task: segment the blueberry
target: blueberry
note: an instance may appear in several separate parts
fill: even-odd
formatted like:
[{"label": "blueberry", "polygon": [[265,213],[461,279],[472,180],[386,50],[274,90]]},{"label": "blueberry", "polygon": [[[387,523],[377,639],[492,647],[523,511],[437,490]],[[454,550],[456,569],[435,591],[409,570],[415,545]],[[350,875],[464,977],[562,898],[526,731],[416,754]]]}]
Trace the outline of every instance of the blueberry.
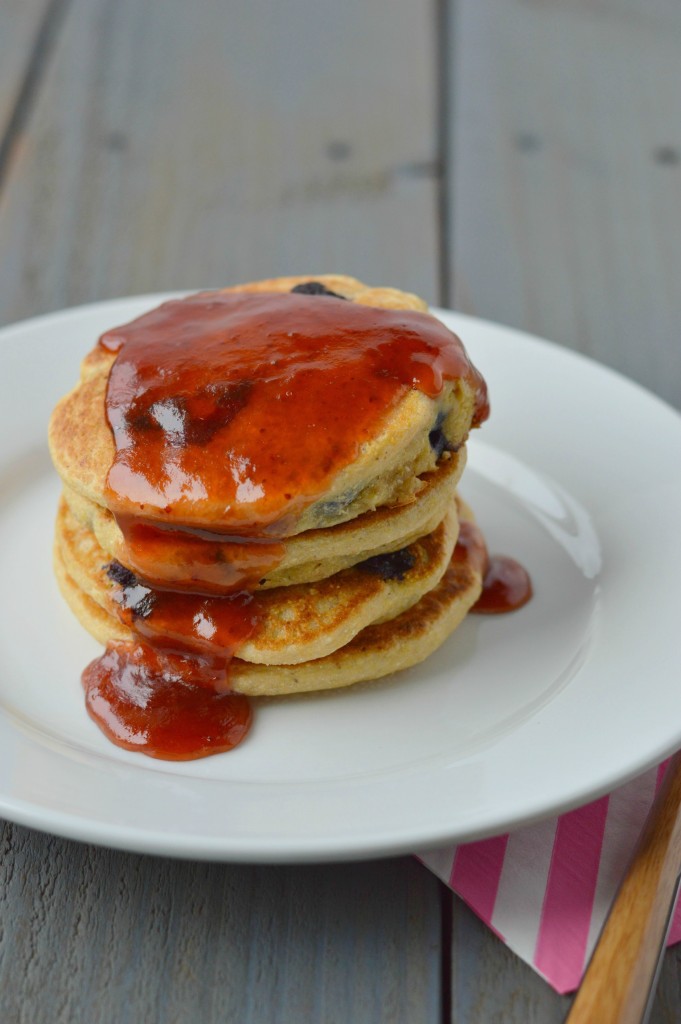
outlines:
[{"label": "blueberry", "polygon": [[440,412],[437,418],[433,428],[429,433],[429,442],[437,461],[445,451],[451,452],[457,450],[457,446],[453,445],[446,436],[442,429],[442,425],[446,417],[444,412]]},{"label": "blueberry", "polygon": [[104,567],[109,578],[120,587],[120,591],[113,595],[115,600],[122,607],[131,611],[134,616],[141,618],[149,616],[157,600],[156,595],[152,589],[146,585],[130,570],[114,559],[113,561]]},{"label": "blueberry", "polygon": [[310,281],[298,285],[290,289],[292,293],[308,295],[328,296],[342,299],[346,298],[326,288],[321,282],[315,281]]},{"label": "blueberry", "polygon": [[322,522],[327,519],[331,518],[335,518],[344,513],[355,500],[360,492],[361,487],[355,487],[340,495],[338,498],[332,500],[320,502],[316,509],[316,515],[317,521]]},{"label": "blueberry", "polygon": [[358,568],[384,580],[403,580],[405,576],[415,565],[416,557],[407,547],[390,553],[370,557],[357,565]]},{"label": "blueberry", "polygon": [[429,436],[429,441],[437,461],[445,451],[454,451],[454,446],[448,440],[441,429],[437,428],[430,431]]},{"label": "blueberry", "polygon": [[128,587],[136,585],[137,579],[134,573],[115,559],[104,567],[110,580],[118,584],[122,587]]}]

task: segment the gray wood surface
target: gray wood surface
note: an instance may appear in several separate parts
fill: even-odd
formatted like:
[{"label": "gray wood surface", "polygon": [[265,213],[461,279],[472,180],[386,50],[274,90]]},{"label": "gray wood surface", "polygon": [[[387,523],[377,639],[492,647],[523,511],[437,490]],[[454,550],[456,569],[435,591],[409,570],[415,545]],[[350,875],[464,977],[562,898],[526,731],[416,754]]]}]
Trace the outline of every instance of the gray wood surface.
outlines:
[{"label": "gray wood surface", "polygon": [[450,203],[451,275],[457,308],[534,332],[588,354],[630,376],[674,404],[681,406],[681,290],[678,283],[681,264],[681,9],[675,0],[595,0],[533,0],[459,0],[451,26],[449,175]]},{"label": "gray wood surface", "polygon": [[[428,4],[391,1],[401,26],[385,36],[388,4],[356,2],[331,11],[300,2],[283,5],[170,0],[73,0],[45,48],[31,110],[16,138],[0,204],[0,322],[103,297],[178,287],[190,288],[280,274],[339,268],[371,281],[403,284],[436,298],[435,185],[431,174],[435,108]],[[191,865],[81,847],[6,824],[0,893],[0,1019],[4,1021],[285,1021],[294,1020],[435,1022],[440,1015],[440,885],[412,860],[301,869]]]},{"label": "gray wood surface", "polygon": [[19,102],[23,90],[25,91],[26,77],[31,68],[31,62],[36,63],[42,58],[34,51],[40,40],[40,29],[45,16],[49,9],[49,0],[4,0],[0,16],[2,20],[0,30],[0,130],[4,138],[13,113]]},{"label": "gray wood surface", "polygon": [[431,24],[426,0],[357,0],[332,7],[296,0],[279,5],[250,0],[185,2],[181,0],[73,0],[43,74],[42,87],[6,185],[0,216],[0,243],[13,260],[4,262],[0,290],[0,312],[5,321],[83,301],[162,289],[189,288],[325,268],[406,287],[436,299],[436,188],[432,173],[435,130]]},{"label": "gray wood surface", "polygon": [[0,1018],[7,1024],[121,1024],[232,1021],[247,1024],[304,1021],[352,1022],[429,1022],[438,1020],[439,991],[437,949],[439,938],[437,895],[430,876],[413,860],[303,868],[225,866],[141,857],[60,840],[7,825],[4,833],[0,868]]},{"label": "gray wood surface", "polygon": [[[673,0],[442,0],[350,0],[342,5],[244,0],[2,0],[0,18],[0,323],[85,301],[154,290],[206,286],[278,274],[337,269],[540,333],[606,361],[673,401],[681,402],[679,311],[681,148],[681,10]],[[109,851],[41,835],[5,822],[0,857],[0,1018],[3,1022],[295,1022],[515,1023],[560,1021],[569,1002],[557,996],[421,866],[407,858],[366,864],[265,868],[176,862]],[[653,1024],[680,1020],[679,951],[667,953]]]},{"label": "gray wood surface", "polygon": [[[460,0],[449,7],[447,20],[446,129],[448,288],[452,303],[461,310],[534,332],[614,367],[681,408],[681,103],[681,7],[673,0],[644,3],[633,0]],[[499,949],[492,960],[484,955],[465,956],[476,927],[452,942],[454,1020],[559,1022],[566,1012],[568,1002],[553,995]],[[655,1024],[681,1020],[678,949],[667,953],[651,1020]]]}]

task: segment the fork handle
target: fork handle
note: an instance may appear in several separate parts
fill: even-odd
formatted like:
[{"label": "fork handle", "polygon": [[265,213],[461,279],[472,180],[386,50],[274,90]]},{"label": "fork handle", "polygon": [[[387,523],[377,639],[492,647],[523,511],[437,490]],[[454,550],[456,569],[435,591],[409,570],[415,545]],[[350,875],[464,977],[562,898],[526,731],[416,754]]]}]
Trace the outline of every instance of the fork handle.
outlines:
[{"label": "fork handle", "polygon": [[566,1024],[640,1024],[645,1020],[653,998],[681,869],[681,751],[672,759],[647,819],[632,861],[616,896],[579,989],[566,1020]]}]

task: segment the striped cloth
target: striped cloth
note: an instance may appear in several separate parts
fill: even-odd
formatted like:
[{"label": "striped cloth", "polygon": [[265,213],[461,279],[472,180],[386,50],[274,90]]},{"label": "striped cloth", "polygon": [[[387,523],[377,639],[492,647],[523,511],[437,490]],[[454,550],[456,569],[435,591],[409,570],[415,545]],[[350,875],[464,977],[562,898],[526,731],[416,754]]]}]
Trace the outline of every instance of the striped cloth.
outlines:
[{"label": "striped cloth", "polygon": [[[577,988],[615,892],[622,878],[666,767],[667,761],[605,797],[553,819],[497,837],[417,854],[419,859],[458,894],[503,942],[534,968],[561,994]],[[668,937],[668,945],[681,941],[681,901],[677,906]]]}]

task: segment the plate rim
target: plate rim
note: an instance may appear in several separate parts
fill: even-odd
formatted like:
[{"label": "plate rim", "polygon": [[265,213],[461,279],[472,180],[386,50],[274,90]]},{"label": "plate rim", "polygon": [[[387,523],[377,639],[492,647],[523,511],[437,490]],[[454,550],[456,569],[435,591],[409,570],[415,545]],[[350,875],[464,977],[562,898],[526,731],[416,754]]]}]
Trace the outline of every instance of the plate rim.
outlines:
[{"label": "plate rim", "polygon": [[[198,837],[179,834],[172,836],[153,830],[145,832],[139,828],[102,822],[53,809],[47,811],[39,805],[11,799],[0,789],[0,813],[14,822],[70,838],[124,850],[177,857],[252,863],[305,863],[387,856],[437,845],[465,842],[514,829],[569,810],[599,797],[631,779],[668,756],[681,743],[681,720],[675,738],[633,758],[627,770],[606,772],[589,788],[548,806],[545,798],[528,802],[524,813],[509,811],[507,817],[462,831],[443,825],[408,835],[394,835],[368,841],[362,837],[347,837],[339,847],[337,839],[300,840],[295,837],[278,838],[276,847],[268,838],[241,838],[227,835]],[[586,373],[600,372],[622,384],[635,389],[644,401],[651,402],[674,416],[681,435],[681,414],[661,398],[619,372],[581,353],[520,330],[440,307],[432,307],[436,316],[455,319],[457,330],[469,325],[496,334],[510,335],[523,345],[531,344],[557,358],[579,363]],[[4,342],[28,330],[48,331],[51,326],[66,323],[76,315],[85,315],[128,307],[135,303],[152,305],[188,293],[173,291],[123,297],[84,304],[16,322],[0,329],[0,363],[4,357]]]}]

